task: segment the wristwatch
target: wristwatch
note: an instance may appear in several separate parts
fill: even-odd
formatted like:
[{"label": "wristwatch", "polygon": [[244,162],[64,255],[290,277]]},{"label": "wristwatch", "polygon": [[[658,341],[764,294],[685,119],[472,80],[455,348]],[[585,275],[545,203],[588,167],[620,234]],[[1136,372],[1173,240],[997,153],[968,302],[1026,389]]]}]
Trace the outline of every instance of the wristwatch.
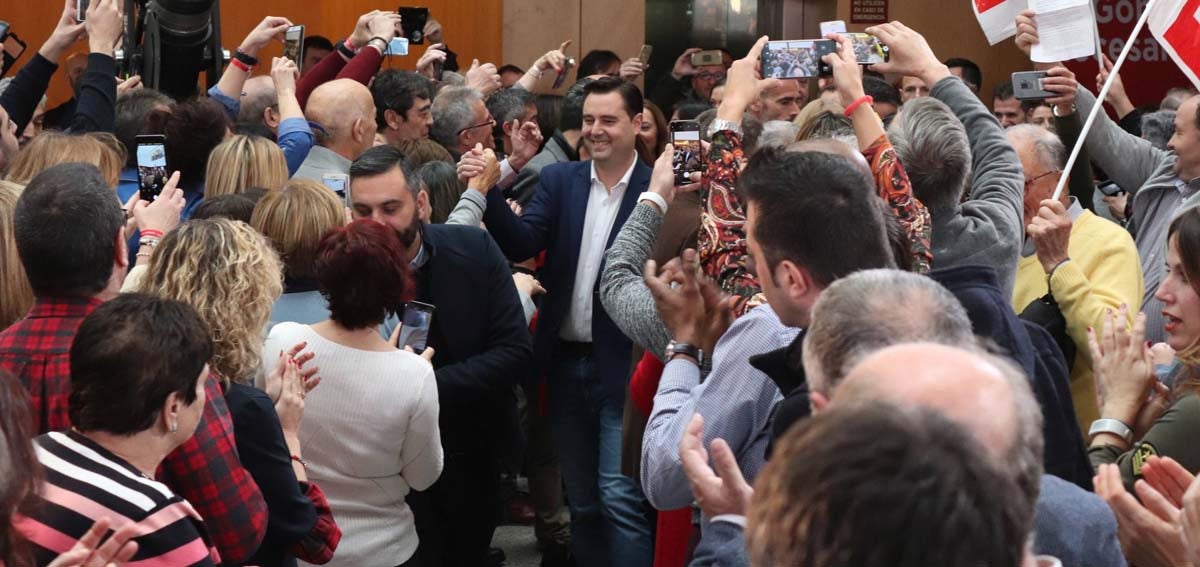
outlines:
[{"label": "wristwatch", "polygon": [[698,366],[703,367],[704,363],[704,353],[699,347],[691,344],[674,341],[671,341],[668,345],[666,352],[668,362],[672,361],[676,355],[685,355],[695,358]]},{"label": "wristwatch", "polygon": [[743,130],[740,124],[727,120],[717,118],[713,120],[708,129],[708,135],[710,139],[716,132],[727,130],[732,131],[739,136],[743,136]]},{"label": "wristwatch", "polygon": [[1094,437],[1101,433],[1108,433],[1123,438],[1127,443],[1132,441],[1132,432],[1129,426],[1117,419],[1102,418],[1097,420],[1092,423],[1088,433],[1089,437]]}]

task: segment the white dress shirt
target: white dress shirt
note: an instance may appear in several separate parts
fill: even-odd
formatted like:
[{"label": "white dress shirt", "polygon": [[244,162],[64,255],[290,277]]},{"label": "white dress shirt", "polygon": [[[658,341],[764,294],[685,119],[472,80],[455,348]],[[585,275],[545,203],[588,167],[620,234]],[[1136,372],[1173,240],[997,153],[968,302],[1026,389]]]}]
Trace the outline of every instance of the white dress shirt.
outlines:
[{"label": "white dress shirt", "polygon": [[594,162],[591,167],[591,182],[571,303],[559,335],[562,340],[592,343],[592,328],[594,297],[594,289],[607,245],[608,239],[637,161],[636,153],[630,166],[619,182],[610,189],[598,178]]}]

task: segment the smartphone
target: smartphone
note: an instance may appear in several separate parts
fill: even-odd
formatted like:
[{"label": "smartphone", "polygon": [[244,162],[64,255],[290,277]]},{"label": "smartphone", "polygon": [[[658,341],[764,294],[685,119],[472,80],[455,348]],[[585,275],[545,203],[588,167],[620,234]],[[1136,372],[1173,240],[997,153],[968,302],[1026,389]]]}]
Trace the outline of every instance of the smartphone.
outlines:
[{"label": "smartphone", "polygon": [[560,88],[565,82],[570,73],[571,69],[577,64],[573,57],[567,57],[564,62],[562,71],[558,75],[552,87],[554,89]]},{"label": "smartphone", "polygon": [[290,59],[299,66],[302,64],[302,48],[305,36],[305,25],[295,25],[288,28],[285,33],[284,50],[283,57]]},{"label": "smartphone", "polygon": [[1114,182],[1110,180],[1102,180],[1097,184],[1097,188],[1104,196],[1117,196],[1127,192]]},{"label": "smartphone", "polygon": [[76,21],[81,23],[86,21],[86,12],[90,4],[90,0],[77,0],[77,4]]},{"label": "smartphone", "polygon": [[857,62],[863,65],[870,65],[888,62],[890,58],[890,49],[885,45],[881,43],[877,37],[864,33],[848,33],[843,35],[851,41]]},{"label": "smartphone", "polygon": [[690,174],[696,172],[703,171],[702,150],[700,140],[700,125],[698,121],[692,120],[678,120],[670,122],[669,126],[674,153],[672,165],[677,186],[691,183]]},{"label": "smartphone", "polygon": [[388,55],[405,56],[409,55],[409,39],[402,37],[396,37],[389,42],[388,51]]},{"label": "smartphone", "polygon": [[401,17],[401,24],[403,32],[403,36],[408,39],[409,43],[418,45],[424,43],[424,29],[429,19],[429,9],[422,7],[401,7],[397,9]]},{"label": "smartphone", "polygon": [[159,135],[140,135],[136,137],[138,178],[140,199],[149,202],[155,201],[163,189],[168,178],[167,167],[167,161],[165,155],[165,136]]},{"label": "smartphone", "polygon": [[821,60],[822,56],[836,51],[836,42],[829,40],[793,40],[789,41],[771,41],[764,46],[761,58],[761,67],[764,78],[777,78],[781,79],[808,78],[832,75],[832,68]]},{"label": "smartphone", "polygon": [[417,354],[421,354],[427,346],[428,336],[431,325],[435,306],[415,301],[410,301],[405,305],[402,320],[402,325],[398,340],[400,348],[409,347]]},{"label": "smartphone", "polygon": [[691,54],[691,62],[693,66],[698,67],[703,66],[724,65],[723,55],[720,50],[706,50]]},{"label": "smartphone", "polygon": [[820,22],[820,32],[823,38],[824,37],[832,33],[841,34],[845,34],[847,30],[845,22],[841,20],[837,20],[835,21]]},{"label": "smartphone", "polygon": [[434,61],[432,65],[433,68],[434,80],[439,82],[442,80],[444,71],[444,60]]},{"label": "smartphone", "polygon": [[335,192],[344,202],[346,199],[347,189],[349,185],[349,176],[345,174],[324,174],[322,180],[323,184]]},{"label": "smartphone", "polygon": [[642,45],[641,49],[638,56],[638,60],[642,63],[643,66],[647,66],[650,60],[651,55],[653,51],[653,46],[649,45]]},{"label": "smartphone", "polygon": [[1017,72],[1012,74],[1012,81],[1014,96],[1019,100],[1039,100],[1055,96],[1055,94],[1045,90],[1042,83],[1047,76],[1047,71],[1029,71],[1027,72]]}]

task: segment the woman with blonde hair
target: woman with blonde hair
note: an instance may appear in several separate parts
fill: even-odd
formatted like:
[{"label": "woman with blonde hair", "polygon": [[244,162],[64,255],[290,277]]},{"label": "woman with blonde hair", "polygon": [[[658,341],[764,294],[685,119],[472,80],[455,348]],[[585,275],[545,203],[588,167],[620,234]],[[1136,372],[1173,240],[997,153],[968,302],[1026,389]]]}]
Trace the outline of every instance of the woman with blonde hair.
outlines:
[{"label": "woman with blonde hair", "polygon": [[333,229],[344,224],[346,219],[343,205],[331,190],[319,183],[305,179],[294,179],[286,184],[281,191],[268,192],[256,206],[250,224],[268,239],[282,259],[284,268],[284,293],[275,301],[270,314],[271,325],[287,321],[305,324],[312,324],[329,318],[329,312],[326,302],[317,289],[314,266],[321,238]]},{"label": "woman with blonde hair", "polygon": [[92,133],[75,135],[52,131],[48,131],[40,134],[25,145],[13,160],[8,168],[5,180],[24,185],[40,173],[55,165],[71,162],[91,163],[99,168],[106,182],[115,189],[119,182],[119,176],[126,157],[123,147],[115,137],[107,133]]},{"label": "woman with blonde hair", "polygon": [[272,305],[281,292],[281,261],[264,237],[244,223],[221,219],[189,221],[165,236],[155,250],[139,290],[192,305],[209,328],[214,348],[209,369],[220,378],[232,421],[239,457],[263,493],[269,516],[266,536],[256,555],[247,564],[266,565],[294,564],[294,556],[316,564],[327,562],[341,537],[321,490],[308,481],[299,441],[306,373],[301,371],[305,356],[295,356],[306,346],[302,343],[280,353],[273,373],[265,379],[266,393],[253,387],[262,367],[262,334]]},{"label": "woman with blonde hair", "polygon": [[204,193],[206,198],[241,193],[252,187],[263,187],[269,192],[280,190],[289,179],[286,160],[282,151],[277,144],[265,138],[255,136],[235,135],[214,148],[208,158]]},{"label": "woman with blonde hair", "polygon": [[23,318],[34,302],[34,297],[17,250],[14,233],[14,213],[17,200],[24,186],[0,180],[0,329],[4,329]]}]

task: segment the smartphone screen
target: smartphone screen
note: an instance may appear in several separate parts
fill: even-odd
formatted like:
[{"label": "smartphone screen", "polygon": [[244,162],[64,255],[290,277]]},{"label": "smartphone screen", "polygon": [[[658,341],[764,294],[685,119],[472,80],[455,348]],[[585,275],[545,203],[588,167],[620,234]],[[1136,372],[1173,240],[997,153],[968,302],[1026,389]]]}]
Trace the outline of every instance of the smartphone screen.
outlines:
[{"label": "smartphone screen", "polygon": [[431,305],[410,300],[405,306],[402,321],[402,326],[399,336],[399,348],[411,347],[414,352],[418,354],[422,353],[427,346],[428,336],[435,307]]},{"label": "smartphone screen", "polygon": [[283,56],[293,61],[299,66],[302,62],[301,58],[304,36],[305,26],[301,25],[296,25],[287,29],[285,33],[284,50]]},{"label": "smartphone screen", "polygon": [[859,64],[868,65],[883,63],[888,61],[890,57],[890,51],[888,47],[884,45],[874,36],[864,33],[851,33],[849,34],[844,34],[852,43],[855,54],[856,60]]},{"label": "smartphone screen", "polygon": [[761,57],[762,73],[765,78],[789,79],[794,78],[810,78],[830,74],[832,69],[819,58],[836,50],[836,43],[830,40],[794,40],[792,41],[771,41],[765,46]]},{"label": "smartphone screen", "polygon": [[78,22],[82,22],[86,21],[86,12],[89,6],[90,2],[89,0],[77,0],[77,8],[76,19]]},{"label": "smartphone screen", "polygon": [[346,198],[346,190],[349,184],[349,176],[345,174],[325,174],[322,180],[324,185],[334,191],[344,202]]},{"label": "smartphone screen", "polygon": [[673,161],[673,168],[676,186],[691,183],[690,174],[702,170],[702,150],[700,140],[700,124],[696,121],[671,121],[670,126],[672,144],[674,148]]},{"label": "smartphone screen", "polygon": [[403,56],[407,56],[409,53],[409,45],[410,43],[408,39],[403,37],[396,37],[389,42],[388,55]]},{"label": "smartphone screen", "polygon": [[404,37],[408,39],[410,44],[424,44],[424,30],[429,18],[429,9],[421,7],[400,7],[397,12],[401,17],[401,24]]},{"label": "smartphone screen", "polygon": [[165,154],[165,138],[161,136],[137,136],[137,161],[139,181],[139,191],[141,200],[151,202],[155,200],[161,192],[167,180],[167,164]]}]

